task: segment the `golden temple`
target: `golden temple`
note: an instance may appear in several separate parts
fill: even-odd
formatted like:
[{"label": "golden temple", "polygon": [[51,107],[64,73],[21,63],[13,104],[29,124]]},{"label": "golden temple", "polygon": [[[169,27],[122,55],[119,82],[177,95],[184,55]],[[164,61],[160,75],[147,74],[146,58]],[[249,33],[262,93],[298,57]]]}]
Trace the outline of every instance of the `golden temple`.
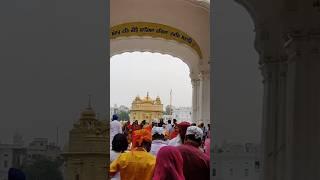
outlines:
[{"label": "golden temple", "polygon": [[163,104],[162,104],[159,96],[154,100],[151,98],[150,97],[148,92],[146,97],[142,99],[138,96],[136,97],[132,103],[132,106],[130,112],[130,120],[133,121],[137,120],[140,122],[139,123],[144,120],[148,121],[146,122],[151,124],[152,120],[157,120],[161,118],[162,118],[163,114]]}]

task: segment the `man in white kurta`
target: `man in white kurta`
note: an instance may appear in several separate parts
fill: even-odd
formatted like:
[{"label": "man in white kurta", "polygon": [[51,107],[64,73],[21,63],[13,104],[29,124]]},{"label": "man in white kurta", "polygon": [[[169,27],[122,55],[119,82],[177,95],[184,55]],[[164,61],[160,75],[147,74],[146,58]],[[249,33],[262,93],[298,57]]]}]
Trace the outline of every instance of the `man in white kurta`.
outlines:
[{"label": "man in white kurta", "polygon": [[110,124],[110,144],[111,144],[113,139],[116,134],[122,133],[122,124],[119,122],[118,117],[117,115],[113,115],[112,120]]}]

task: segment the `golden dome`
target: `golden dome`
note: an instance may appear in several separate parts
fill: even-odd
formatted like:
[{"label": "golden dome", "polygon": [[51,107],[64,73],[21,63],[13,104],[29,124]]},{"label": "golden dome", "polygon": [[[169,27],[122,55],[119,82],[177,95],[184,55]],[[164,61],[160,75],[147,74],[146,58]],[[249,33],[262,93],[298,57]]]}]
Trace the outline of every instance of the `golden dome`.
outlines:
[{"label": "golden dome", "polygon": [[140,99],[139,95],[137,95],[134,101],[134,102],[138,102],[141,101],[141,97]]},{"label": "golden dome", "polygon": [[150,97],[148,92],[147,95],[142,101],[145,103],[153,103],[153,101]]},{"label": "golden dome", "polygon": [[96,114],[94,110],[90,107],[87,108],[81,112],[81,116],[80,119],[96,119]]}]

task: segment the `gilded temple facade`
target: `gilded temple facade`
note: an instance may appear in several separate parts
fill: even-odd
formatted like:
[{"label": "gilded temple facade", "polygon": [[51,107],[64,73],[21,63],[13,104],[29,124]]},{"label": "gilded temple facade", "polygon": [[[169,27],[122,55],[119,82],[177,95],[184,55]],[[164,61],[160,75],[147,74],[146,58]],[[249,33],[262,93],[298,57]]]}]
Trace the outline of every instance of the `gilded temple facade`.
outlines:
[{"label": "gilded temple facade", "polygon": [[138,96],[136,97],[132,103],[132,106],[130,112],[130,119],[131,121],[138,120],[140,124],[141,120],[145,120],[149,123],[151,123],[153,119],[154,120],[162,118],[163,114],[163,103],[162,105],[159,95],[154,101],[153,99],[149,97],[149,93],[148,92],[146,97],[142,99]]},{"label": "gilded temple facade", "polygon": [[109,154],[109,149],[107,146],[109,137],[109,128],[106,121],[101,121],[96,118],[96,114],[89,104],[89,107],[82,111],[79,121],[74,124],[73,129],[69,133],[69,144],[65,149],[63,155],[65,159],[65,180],[105,180],[107,177],[107,173]]}]

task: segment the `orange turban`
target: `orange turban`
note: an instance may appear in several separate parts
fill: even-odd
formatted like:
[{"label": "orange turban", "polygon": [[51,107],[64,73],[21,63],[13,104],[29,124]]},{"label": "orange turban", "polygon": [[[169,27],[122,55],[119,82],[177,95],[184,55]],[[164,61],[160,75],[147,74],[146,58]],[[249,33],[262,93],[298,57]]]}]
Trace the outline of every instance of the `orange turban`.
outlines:
[{"label": "orange turban", "polygon": [[151,132],[145,129],[139,129],[141,130],[137,130],[133,132],[132,146],[134,147],[141,146],[141,145],[143,141],[152,142],[152,137]]}]

